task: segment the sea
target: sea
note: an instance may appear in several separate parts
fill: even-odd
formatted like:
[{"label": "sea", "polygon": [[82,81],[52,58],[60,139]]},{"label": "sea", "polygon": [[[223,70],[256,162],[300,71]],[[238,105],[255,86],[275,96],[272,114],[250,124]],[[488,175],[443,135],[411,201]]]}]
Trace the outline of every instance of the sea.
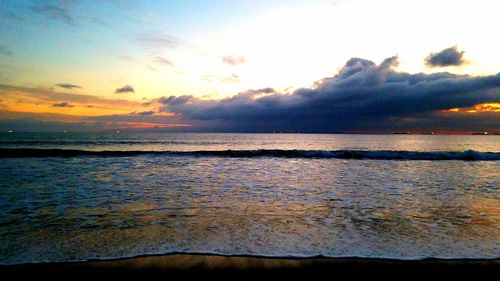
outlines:
[{"label": "sea", "polygon": [[429,258],[458,259],[500,259],[500,135],[411,135],[315,134],[241,134],[113,132],[107,133],[13,133],[0,133],[0,264],[80,261],[178,253],[192,253],[278,257],[335,257],[383,258],[411,260]]}]

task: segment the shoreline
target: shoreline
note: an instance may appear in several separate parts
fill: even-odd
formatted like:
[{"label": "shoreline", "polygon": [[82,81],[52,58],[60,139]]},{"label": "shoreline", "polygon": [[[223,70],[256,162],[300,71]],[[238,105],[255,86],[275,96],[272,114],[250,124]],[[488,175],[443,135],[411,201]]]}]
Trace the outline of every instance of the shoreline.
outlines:
[{"label": "shoreline", "polygon": [[162,255],[143,256],[105,260],[97,260],[66,262],[53,262],[29,263],[6,265],[0,265],[0,273],[22,274],[39,274],[60,275],[77,273],[94,275],[109,274],[142,274],[189,274],[193,273],[200,274],[220,273],[241,274],[277,274],[328,273],[342,274],[377,273],[413,273],[417,274],[428,273],[437,273],[459,275],[473,275],[489,273],[500,273],[500,259],[439,259],[431,258],[416,260],[409,260],[351,257],[334,258],[324,257],[269,257],[247,256],[226,256],[214,254],[192,254],[174,253]]}]

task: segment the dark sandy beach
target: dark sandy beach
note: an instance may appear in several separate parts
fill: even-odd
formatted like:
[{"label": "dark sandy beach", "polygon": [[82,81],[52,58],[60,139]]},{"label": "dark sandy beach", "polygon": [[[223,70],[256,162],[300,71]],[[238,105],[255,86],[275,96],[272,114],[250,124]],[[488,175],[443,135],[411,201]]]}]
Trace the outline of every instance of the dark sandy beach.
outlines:
[{"label": "dark sandy beach", "polygon": [[432,259],[405,261],[401,260],[352,258],[273,258],[242,256],[227,256],[196,254],[170,254],[172,255],[150,256],[109,260],[101,260],[82,262],[50,263],[21,264],[17,265],[1,265],[0,274],[35,275],[78,276],[97,275],[121,275],[125,276],[144,275],[159,275],[163,276],[201,274],[206,275],[225,275],[245,277],[261,275],[289,275],[293,276],[311,274],[346,274],[350,275],[371,274],[389,274],[393,277],[422,275],[465,276],[475,277],[482,275],[496,274],[500,273],[500,260],[448,260]]}]

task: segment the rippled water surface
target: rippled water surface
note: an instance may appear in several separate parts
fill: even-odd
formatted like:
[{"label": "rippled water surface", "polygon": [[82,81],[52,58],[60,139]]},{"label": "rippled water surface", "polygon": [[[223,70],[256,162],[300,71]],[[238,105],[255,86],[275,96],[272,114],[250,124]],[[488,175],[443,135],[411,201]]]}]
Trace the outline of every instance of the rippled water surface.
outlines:
[{"label": "rippled water surface", "polygon": [[[277,256],[355,256],[411,259],[426,257],[457,258],[500,258],[500,161],[323,159],[303,157],[239,157],[145,154],[125,157],[97,156],[19,158],[0,158],[0,263],[81,260],[92,258],[109,258],[173,252],[191,252]],[[129,143],[115,143],[118,137],[101,136],[101,143],[92,144],[87,135],[63,140],[53,135],[22,137],[1,136],[0,147],[21,148],[27,147],[95,150],[146,150],[191,151],[229,149],[298,149],[302,150],[345,149],[425,151],[464,151],[500,152],[499,136],[305,135],[166,134],[153,134],[154,137],[135,135],[125,136]]]},{"label": "rippled water surface", "polygon": [[500,152],[500,136],[464,135],[460,136],[446,135],[370,135],[294,134],[225,134],[163,133],[78,133],[0,133],[0,147],[17,147],[80,149],[96,151],[108,150],[131,151],[129,150],[163,151],[229,150],[278,149],[285,150],[295,149],[308,150],[376,150],[421,151],[456,151],[473,150],[483,152]]}]

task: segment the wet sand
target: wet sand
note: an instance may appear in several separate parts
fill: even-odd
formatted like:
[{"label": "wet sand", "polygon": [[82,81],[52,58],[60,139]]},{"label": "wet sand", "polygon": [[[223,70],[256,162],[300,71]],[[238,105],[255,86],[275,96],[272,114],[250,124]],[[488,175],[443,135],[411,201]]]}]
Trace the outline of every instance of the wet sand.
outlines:
[{"label": "wet sand", "polygon": [[50,275],[71,276],[75,273],[77,277],[92,275],[132,276],[137,275],[181,275],[200,274],[206,276],[214,274],[218,276],[227,275],[245,277],[261,275],[288,275],[293,276],[315,274],[346,274],[350,276],[370,273],[379,274],[389,274],[394,277],[401,276],[429,275],[458,276],[463,277],[468,276],[477,278],[479,274],[500,274],[500,260],[450,260],[430,259],[411,261],[383,259],[343,258],[270,258],[247,256],[227,256],[196,254],[170,254],[158,256],[149,256],[111,260],[99,260],[82,262],[44,263],[9,265],[0,265],[0,274],[31,275],[45,274]]}]

